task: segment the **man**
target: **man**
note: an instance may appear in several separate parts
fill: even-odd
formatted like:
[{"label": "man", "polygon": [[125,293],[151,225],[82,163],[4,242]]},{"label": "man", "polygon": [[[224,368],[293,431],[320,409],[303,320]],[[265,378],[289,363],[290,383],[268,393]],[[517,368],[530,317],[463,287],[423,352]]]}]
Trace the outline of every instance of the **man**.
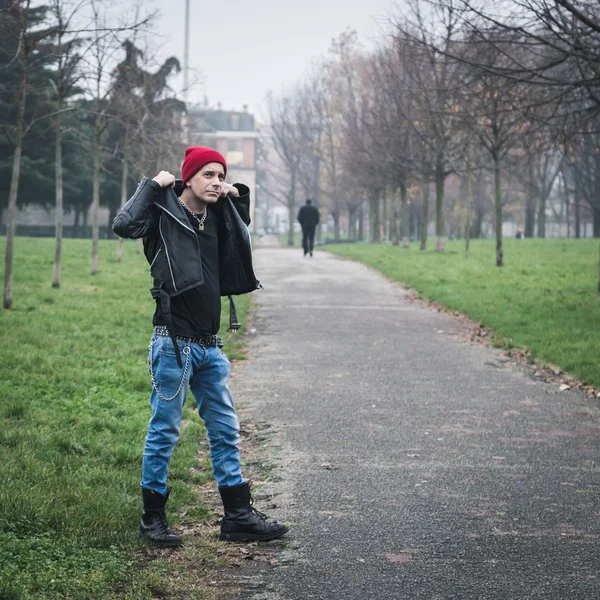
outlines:
[{"label": "man", "polygon": [[239,328],[231,295],[251,292],[260,286],[253,272],[249,232],[249,189],[241,184],[230,185],[225,182],[227,167],[224,157],[213,149],[202,147],[188,147],[182,167],[182,181],[178,183],[170,172],[162,171],[153,179],[143,178],[134,194],[114,219],[113,229],[120,237],[143,238],[145,254],[155,283],[151,293],[157,304],[153,319],[154,330],[149,347],[149,367],[152,383],[150,402],[152,411],[143,454],[141,485],[144,510],[139,528],[143,537],[161,546],[179,546],[183,539],[169,528],[165,510],[170,490],[166,483],[171,454],[179,438],[183,409],[189,385],[196,400],[199,413],[207,429],[213,471],[224,506],[224,518],[221,523],[221,539],[236,541],[260,541],[278,538],[289,529],[284,524],[267,522],[265,516],[253,508],[248,481],[243,480],[240,466],[238,418],[228,386],[230,363],[221,350],[222,342],[218,336],[221,312],[221,295],[230,295],[230,328]]},{"label": "man", "polygon": [[305,205],[301,207],[298,213],[297,218],[301,226],[302,232],[302,245],[305,257],[309,253],[312,258],[313,254],[315,231],[316,227],[320,219],[319,211],[312,203],[312,199],[307,199]]}]

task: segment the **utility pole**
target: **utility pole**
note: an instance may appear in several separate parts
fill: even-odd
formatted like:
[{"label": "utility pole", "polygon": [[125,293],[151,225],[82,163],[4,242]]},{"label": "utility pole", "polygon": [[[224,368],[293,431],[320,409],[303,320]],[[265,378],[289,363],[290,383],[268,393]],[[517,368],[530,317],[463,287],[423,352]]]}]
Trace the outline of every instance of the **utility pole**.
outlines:
[{"label": "utility pole", "polygon": [[[190,17],[190,0],[186,0],[185,5],[185,22],[184,45],[183,85],[183,98],[186,106],[186,110],[189,110],[188,102],[189,94],[189,39]],[[183,140],[186,145],[190,144],[189,135],[189,118],[187,112],[184,117]]]}]

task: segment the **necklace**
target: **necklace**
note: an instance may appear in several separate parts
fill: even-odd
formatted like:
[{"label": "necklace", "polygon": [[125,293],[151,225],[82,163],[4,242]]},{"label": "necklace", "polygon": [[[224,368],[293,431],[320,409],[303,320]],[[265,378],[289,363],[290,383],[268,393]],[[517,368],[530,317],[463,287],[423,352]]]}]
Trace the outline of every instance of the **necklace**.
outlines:
[{"label": "necklace", "polygon": [[204,223],[207,216],[207,208],[205,208],[200,219],[198,215],[189,208],[186,203],[181,200],[181,198],[178,198],[181,204],[186,210],[186,211],[190,213],[198,223],[198,229],[203,232],[204,228]]}]

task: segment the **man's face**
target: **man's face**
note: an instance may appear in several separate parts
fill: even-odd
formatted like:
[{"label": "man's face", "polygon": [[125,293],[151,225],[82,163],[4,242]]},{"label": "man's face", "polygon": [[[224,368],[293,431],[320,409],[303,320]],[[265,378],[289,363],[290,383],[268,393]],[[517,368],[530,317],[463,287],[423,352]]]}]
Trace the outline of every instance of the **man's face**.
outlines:
[{"label": "man's face", "polygon": [[224,166],[219,163],[213,162],[205,165],[185,184],[190,187],[195,196],[202,201],[208,203],[215,203],[219,198],[225,178]]}]

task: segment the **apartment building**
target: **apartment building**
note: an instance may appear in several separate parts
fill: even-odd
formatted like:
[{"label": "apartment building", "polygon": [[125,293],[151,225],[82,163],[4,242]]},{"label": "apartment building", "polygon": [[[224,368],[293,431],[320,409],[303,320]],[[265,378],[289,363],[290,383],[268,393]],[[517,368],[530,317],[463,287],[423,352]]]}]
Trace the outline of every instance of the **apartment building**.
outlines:
[{"label": "apartment building", "polygon": [[216,109],[201,105],[190,105],[188,112],[188,137],[190,145],[202,145],[209,146],[219,151],[226,159],[228,167],[227,180],[232,183],[238,182],[246,185],[250,188],[251,196],[250,216],[255,223],[256,173],[256,145],[259,134],[256,130],[254,116],[248,112],[245,106],[242,111],[232,111],[222,110],[220,103]]}]

